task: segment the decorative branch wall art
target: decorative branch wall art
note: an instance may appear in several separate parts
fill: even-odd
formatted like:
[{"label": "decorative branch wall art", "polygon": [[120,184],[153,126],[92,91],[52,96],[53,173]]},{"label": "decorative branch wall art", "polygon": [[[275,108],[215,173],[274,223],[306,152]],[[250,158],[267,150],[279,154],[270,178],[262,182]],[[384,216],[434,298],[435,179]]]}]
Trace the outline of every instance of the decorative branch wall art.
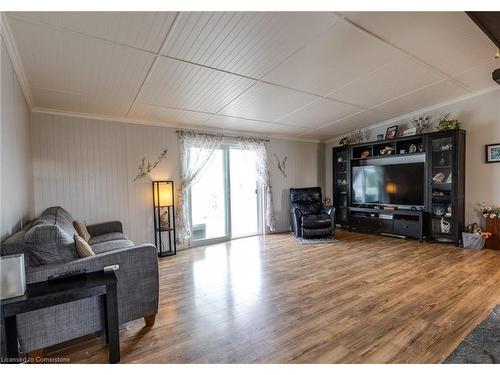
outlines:
[{"label": "decorative branch wall art", "polygon": [[157,159],[153,162],[147,160],[145,156],[142,158],[141,162],[138,167],[139,173],[134,179],[134,182],[140,179],[141,179],[150,173],[153,169],[157,167],[160,162],[165,158],[168,151],[168,149],[164,149],[161,153]]},{"label": "decorative branch wall art", "polygon": [[285,178],[287,178],[286,169],[286,164],[287,158],[286,156],[281,160],[275,152],[274,155],[277,162],[277,165],[278,169]]}]

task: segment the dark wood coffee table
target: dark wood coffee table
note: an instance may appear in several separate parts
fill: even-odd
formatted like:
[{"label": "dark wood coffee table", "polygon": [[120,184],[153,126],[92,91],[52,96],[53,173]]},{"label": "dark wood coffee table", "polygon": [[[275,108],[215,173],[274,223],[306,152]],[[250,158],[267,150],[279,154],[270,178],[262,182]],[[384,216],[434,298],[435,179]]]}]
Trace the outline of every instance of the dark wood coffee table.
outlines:
[{"label": "dark wood coffee table", "polygon": [[120,361],[119,330],[117,293],[117,278],[114,272],[97,271],[97,272],[88,273],[83,277],[69,279],[53,282],[44,281],[27,285],[26,292],[23,296],[7,299],[1,301],[1,318],[4,323],[7,354],[8,360],[19,358],[16,316],[23,313],[97,296],[103,296],[105,304],[105,332],[108,345],[110,363],[116,363]]}]

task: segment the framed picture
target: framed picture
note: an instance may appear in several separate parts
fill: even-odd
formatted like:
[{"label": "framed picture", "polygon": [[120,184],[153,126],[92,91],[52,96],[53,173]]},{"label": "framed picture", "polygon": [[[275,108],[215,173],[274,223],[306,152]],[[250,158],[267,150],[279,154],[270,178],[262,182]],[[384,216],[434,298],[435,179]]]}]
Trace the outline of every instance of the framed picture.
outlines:
[{"label": "framed picture", "polygon": [[387,128],[387,129],[385,137],[385,140],[392,140],[396,138],[398,127],[398,125],[397,125]]},{"label": "framed picture", "polygon": [[500,162],[500,143],[496,143],[498,144],[490,144],[485,146],[485,162],[487,163],[491,163]]}]

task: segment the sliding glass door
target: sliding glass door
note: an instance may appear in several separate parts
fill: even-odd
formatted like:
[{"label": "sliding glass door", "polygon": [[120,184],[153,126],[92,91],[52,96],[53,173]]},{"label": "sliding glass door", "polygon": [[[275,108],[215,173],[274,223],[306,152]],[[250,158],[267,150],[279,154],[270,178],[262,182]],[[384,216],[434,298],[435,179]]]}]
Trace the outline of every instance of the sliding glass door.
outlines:
[{"label": "sliding glass door", "polygon": [[[190,201],[191,211],[191,220],[192,242],[204,242],[208,240],[224,240],[229,238],[229,215],[227,173],[227,154],[223,148],[215,151],[213,160],[205,169],[199,178],[191,188],[191,197]],[[196,158],[196,151],[190,153],[191,158]]]},{"label": "sliding glass door", "polygon": [[256,156],[254,151],[244,151],[240,149],[231,148],[229,153],[230,157],[230,176],[231,218],[231,237],[235,238],[253,235],[260,233],[260,225],[259,216],[261,215],[260,204],[260,197],[255,166],[255,160]]},{"label": "sliding glass door", "polygon": [[[193,185],[190,192],[191,224],[192,237],[190,241],[192,246],[224,241],[228,239],[256,235],[262,232],[262,198],[261,189],[257,181],[257,176],[255,166],[255,153],[251,151],[244,151],[233,145],[225,145],[216,151],[213,159]],[[195,158],[198,150],[192,150],[191,157]]]}]

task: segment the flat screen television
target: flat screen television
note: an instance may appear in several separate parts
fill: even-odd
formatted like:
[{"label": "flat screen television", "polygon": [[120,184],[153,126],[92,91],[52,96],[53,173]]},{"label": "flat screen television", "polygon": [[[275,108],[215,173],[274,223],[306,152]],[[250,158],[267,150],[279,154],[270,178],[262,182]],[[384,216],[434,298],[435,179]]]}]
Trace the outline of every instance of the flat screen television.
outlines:
[{"label": "flat screen television", "polygon": [[424,162],[414,162],[414,163],[354,166],[352,169],[352,200],[353,204],[374,204],[404,206],[424,206]]}]

